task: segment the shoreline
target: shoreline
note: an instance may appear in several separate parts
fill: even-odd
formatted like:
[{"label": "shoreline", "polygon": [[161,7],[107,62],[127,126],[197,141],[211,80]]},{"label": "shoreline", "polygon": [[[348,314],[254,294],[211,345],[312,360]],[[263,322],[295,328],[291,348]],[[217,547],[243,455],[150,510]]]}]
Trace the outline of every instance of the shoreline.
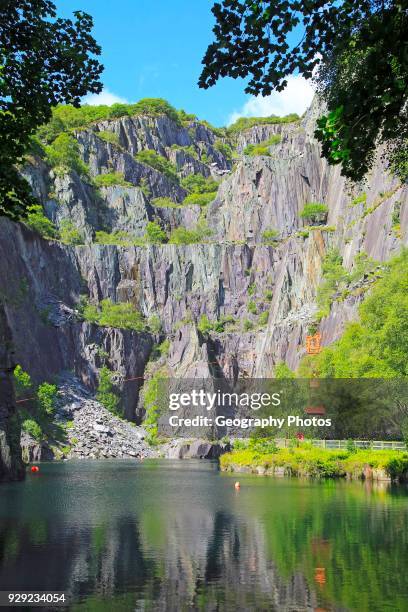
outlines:
[{"label": "shoreline", "polygon": [[292,477],[318,479],[323,478],[354,480],[366,480],[399,483],[408,483],[408,451],[378,450],[336,451],[324,449],[313,449],[306,446],[293,449],[278,449],[274,452],[264,453],[249,449],[232,451],[223,455],[220,459],[220,471],[235,473],[248,473],[264,476],[282,477],[286,476]]}]

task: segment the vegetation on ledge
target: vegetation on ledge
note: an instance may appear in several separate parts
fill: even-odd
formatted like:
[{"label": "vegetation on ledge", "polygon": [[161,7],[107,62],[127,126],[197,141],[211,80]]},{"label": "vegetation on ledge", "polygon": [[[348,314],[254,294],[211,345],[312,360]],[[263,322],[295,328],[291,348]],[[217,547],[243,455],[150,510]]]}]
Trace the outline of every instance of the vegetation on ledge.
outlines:
[{"label": "vegetation on ledge", "polygon": [[129,182],[124,179],[124,175],[123,173],[111,171],[111,172],[100,174],[93,178],[94,184],[98,187],[123,186],[124,187],[133,187],[132,183]]},{"label": "vegetation on ledge", "polygon": [[258,144],[248,144],[243,151],[244,155],[253,156],[251,157],[258,156],[270,156],[270,147],[277,144],[281,141],[281,134],[273,134],[269,139]]},{"label": "vegetation on ledge", "polygon": [[138,309],[130,302],[120,302],[116,303],[109,299],[105,299],[96,304],[90,303],[87,297],[82,296],[78,309],[81,317],[85,320],[104,327],[108,327],[132,330],[138,332],[146,331],[155,334],[160,333],[162,326],[160,318],[155,313],[146,319]]},{"label": "vegetation on ledge", "polygon": [[241,117],[232,124],[226,129],[229,134],[236,134],[240,132],[248,129],[257,125],[263,125],[293,123],[299,121],[300,118],[298,114],[293,113],[288,115],[280,117],[275,115],[272,115],[268,117]]},{"label": "vegetation on ledge", "polygon": [[139,238],[134,236],[130,233],[123,230],[116,230],[115,232],[109,233],[105,231],[95,231],[95,243],[105,245],[113,245],[126,247],[133,246],[143,246],[145,243],[143,238]]},{"label": "vegetation on ledge", "polygon": [[127,302],[115,303],[108,299],[103,300],[97,305],[89,303],[85,298],[80,306],[80,311],[83,318],[87,321],[101,326],[134,330],[139,332],[145,330],[145,322],[142,315],[132,304]]},{"label": "vegetation on ledge", "polygon": [[328,207],[324,204],[316,202],[311,202],[306,204],[300,214],[301,218],[309,220],[314,223],[322,223],[326,220],[328,212]]},{"label": "vegetation on ledge", "polygon": [[99,138],[108,143],[120,147],[120,142],[118,134],[115,133],[110,131],[101,130],[97,132],[96,133],[96,134]]},{"label": "vegetation on ledge", "polygon": [[53,168],[56,174],[63,175],[72,170],[76,172],[80,176],[84,178],[89,178],[89,169],[81,157],[79,146],[77,141],[72,135],[65,133],[61,133],[53,142],[44,148],[46,162]]},{"label": "vegetation on ledge", "polygon": [[164,157],[160,155],[153,150],[149,149],[144,150],[140,151],[135,155],[135,160],[151,167],[159,172],[163,174],[169,179],[175,182],[178,182],[177,169],[175,165]]}]

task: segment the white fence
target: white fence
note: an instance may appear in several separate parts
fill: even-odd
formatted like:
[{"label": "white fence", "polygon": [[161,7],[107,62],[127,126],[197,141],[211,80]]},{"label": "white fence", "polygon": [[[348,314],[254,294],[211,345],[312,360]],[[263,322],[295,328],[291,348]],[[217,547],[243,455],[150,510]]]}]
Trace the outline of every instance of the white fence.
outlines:
[{"label": "white fence", "polygon": [[[366,448],[376,450],[397,450],[406,451],[407,447],[403,441],[368,441],[354,440],[353,443],[356,448]],[[348,440],[316,440],[309,440],[315,447],[331,449],[346,449],[348,445]],[[288,439],[275,440],[279,447],[284,447],[289,446],[290,442]]]}]

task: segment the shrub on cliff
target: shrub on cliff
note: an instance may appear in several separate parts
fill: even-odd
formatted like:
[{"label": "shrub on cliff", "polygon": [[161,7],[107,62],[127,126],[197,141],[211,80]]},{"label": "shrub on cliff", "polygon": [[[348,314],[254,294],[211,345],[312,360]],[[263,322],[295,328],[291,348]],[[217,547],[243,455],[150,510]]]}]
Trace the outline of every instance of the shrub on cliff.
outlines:
[{"label": "shrub on cliff", "polygon": [[99,130],[101,131],[95,132],[95,133],[99,138],[108,143],[120,147],[119,135],[114,132],[103,130]]},{"label": "shrub on cliff", "polygon": [[166,411],[167,407],[165,403],[165,388],[162,387],[162,382],[164,377],[164,373],[162,370],[158,370],[147,380],[145,380],[141,394],[145,411],[145,416],[143,421],[143,425],[146,429],[148,433],[147,443],[154,445],[158,443],[158,422],[161,415]]},{"label": "shrub on cliff", "polygon": [[59,234],[57,229],[53,223],[45,216],[44,211],[41,205],[34,205],[27,208],[28,212],[25,220],[25,224],[44,238],[49,239],[57,239]]},{"label": "shrub on cliff", "polygon": [[300,120],[299,115],[294,113],[281,117],[273,115],[268,117],[241,117],[232,124],[226,129],[229,134],[236,134],[257,125],[272,124],[282,124],[295,122]]},{"label": "shrub on cliff", "polygon": [[154,150],[147,149],[138,152],[135,156],[136,161],[143,163],[153,168],[159,172],[163,174],[168,178],[174,182],[178,182],[177,169],[173,163],[168,160],[164,157],[155,152]]},{"label": "shrub on cliff", "polygon": [[41,440],[43,433],[41,427],[35,420],[28,418],[29,419],[25,419],[22,423],[22,430],[24,431],[36,440],[39,441]]},{"label": "shrub on cliff", "polygon": [[114,303],[109,298],[101,301],[98,305],[88,303],[86,301],[81,305],[80,310],[82,317],[89,322],[95,323],[101,326],[134,330],[139,332],[145,330],[145,323],[142,315],[131,303],[127,302]]},{"label": "shrub on cliff", "polygon": [[262,234],[262,243],[267,244],[272,246],[276,246],[278,242],[277,237],[279,236],[279,232],[277,230],[273,229],[266,229]]},{"label": "shrub on cliff", "polygon": [[235,325],[236,321],[232,315],[222,315],[220,318],[213,321],[210,321],[207,315],[203,314],[200,318],[197,324],[197,328],[202,334],[206,335],[212,331],[218,333],[222,333],[226,331],[231,331]]},{"label": "shrub on cliff", "polygon": [[88,168],[81,158],[78,142],[72,135],[65,133],[61,133],[52,143],[52,144],[45,147],[46,161],[59,173],[64,173],[72,170],[81,176],[87,177],[89,173]]},{"label": "shrub on cliff", "polygon": [[84,244],[84,238],[81,232],[70,219],[62,219],[60,226],[60,238],[63,243],[70,245],[79,245]]},{"label": "shrub on cliff", "polygon": [[214,144],[214,148],[223,155],[223,156],[227,161],[231,161],[233,157],[234,154],[230,144],[222,140],[218,139],[217,139]]},{"label": "shrub on cliff", "polygon": [[258,317],[258,324],[261,326],[263,326],[267,324],[269,317],[269,311],[265,310],[266,311],[261,312]]},{"label": "shrub on cliff", "polygon": [[104,366],[99,370],[99,381],[96,395],[96,399],[108,410],[115,415],[120,416],[120,412],[119,408],[120,402],[120,398],[117,392],[113,380],[114,374],[108,367]]},{"label": "shrub on cliff", "polygon": [[197,330],[201,332],[203,335],[207,334],[213,330],[213,325],[206,314],[202,314],[197,324]]},{"label": "shrub on cliff", "polygon": [[295,378],[295,374],[289,367],[285,362],[282,361],[277,363],[274,367],[274,377],[277,379],[291,379]]},{"label": "shrub on cliff", "polygon": [[328,208],[325,204],[315,202],[311,202],[306,204],[300,214],[301,218],[310,220],[314,223],[324,223],[327,217],[328,212]]},{"label": "shrub on cliff", "polygon": [[55,410],[58,389],[56,385],[45,382],[40,384],[37,390],[37,398],[38,410],[40,414],[51,416],[54,414]]},{"label": "shrub on cliff", "polygon": [[197,225],[194,229],[189,230],[183,227],[176,228],[171,232],[169,240],[170,244],[185,245],[190,244],[205,243],[211,235],[212,231],[208,227],[205,221],[199,221]]},{"label": "shrub on cliff", "polygon": [[161,208],[178,208],[180,205],[175,202],[175,201],[168,197],[159,197],[151,200],[151,204],[156,207]]},{"label": "shrub on cliff", "polygon": [[216,181],[210,177],[206,178],[201,174],[191,174],[181,179],[181,184],[189,193],[196,194],[213,193],[217,191],[219,185],[217,181]]},{"label": "shrub on cliff", "polygon": [[216,192],[212,192],[208,193],[192,193],[186,197],[183,201],[183,205],[196,205],[204,207],[214,200],[216,196]]},{"label": "shrub on cliff", "polygon": [[178,151],[182,151],[186,154],[193,158],[199,160],[198,153],[195,148],[194,145],[183,146],[181,145],[173,144],[171,147],[172,150]]},{"label": "shrub on cliff", "polygon": [[147,323],[149,331],[155,334],[159,334],[161,332],[162,328],[162,323],[159,316],[154,314],[150,316]]},{"label": "shrub on cliff", "polygon": [[134,104],[130,105],[129,112],[130,115],[139,115],[156,116],[165,115],[176,123],[180,123],[179,112],[163,98],[144,98]]},{"label": "shrub on cliff", "polygon": [[103,231],[95,231],[95,243],[104,245],[129,246],[143,246],[144,242],[143,238],[136,237],[129,233],[123,230],[117,230],[111,233]]},{"label": "shrub on cliff", "polygon": [[252,300],[251,299],[248,303],[247,308],[248,312],[252,314],[256,314],[257,312],[257,307],[256,303]]},{"label": "shrub on cliff", "polygon": [[273,134],[269,139],[258,144],[251,144],[247,145],[243,151],[244,155],[253,156],[270,156],[270,147],[277,144],[281,141],[281,134]]},{"label": "shrub on cliff", "polygon": [[28,394],[31,389],[33,384],[30,375],[22,369],[21,365],[17,365],[14,369],[13,374],[14,385],[16,396],[19,398],[23,397]]},{"label": "shrub on cliff", "polygon": [[147,242],[151,244],[159,244],[163,243],[167,241],[167,234],[160,226],[157,222],[148,222],[146,226],[146,232],[145,237]]},{"label": "shrub on cliff", "polygon": [[202,241],[202,236],[197,231],[193,230],[188,230],[183,227],[178,227],[173,230],[170,235],[170,241],[169,239],[170,244],[184,245],[198,243]]},{"label": "shrub on cliff", "polygon": [[129,182],[124,179],[124,174],[119,172],[112,171],[107,173],[96,175],[93,180],[94,184],[98,187],[104,187],[115,186],[132,187],[132,183]]},{"label": "shrub on cliff", "polygon": [[317,290],[317,303],[319,307],[318,319],[328,315],[334,298],[335,294],[345,287],[349,279],[348,271],[342,266],[342,257],[337,249],[330,249],[327,253],[323,261],[322,267],[323,277],[322,281]]},{"label": "shrub on cliff", "polygon": [[58,425],[53,422],[54,411],[55,412],[58,389],[56,385],[46,382],[41,383],[38,386],[34,385],[29,374],[22,369],[20,365],[16,365],[13,374],[15,392],[17,397],[24,400],[23,407],[19,412],[19,418],[21,422],[22,429],[28,433],[37,440],[41,439],[46,435],[50,435],[56,440],[61,432]]}]

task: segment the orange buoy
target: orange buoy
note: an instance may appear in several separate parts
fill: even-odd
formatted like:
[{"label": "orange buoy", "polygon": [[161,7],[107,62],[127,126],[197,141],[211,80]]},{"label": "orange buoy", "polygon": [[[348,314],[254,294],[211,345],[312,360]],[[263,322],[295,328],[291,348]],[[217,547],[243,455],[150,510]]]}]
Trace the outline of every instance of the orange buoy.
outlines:
[{"label": "orange buoy", "polygon": [[240,483],[237,481],[234,486],[236,490],[239,490],[240,488]]},{"label": "orange buoy", "polygon": [[39,467],[37,466],[32,466],[31,468],[31,472],[34,473],[36,473],[40,471]]}]

